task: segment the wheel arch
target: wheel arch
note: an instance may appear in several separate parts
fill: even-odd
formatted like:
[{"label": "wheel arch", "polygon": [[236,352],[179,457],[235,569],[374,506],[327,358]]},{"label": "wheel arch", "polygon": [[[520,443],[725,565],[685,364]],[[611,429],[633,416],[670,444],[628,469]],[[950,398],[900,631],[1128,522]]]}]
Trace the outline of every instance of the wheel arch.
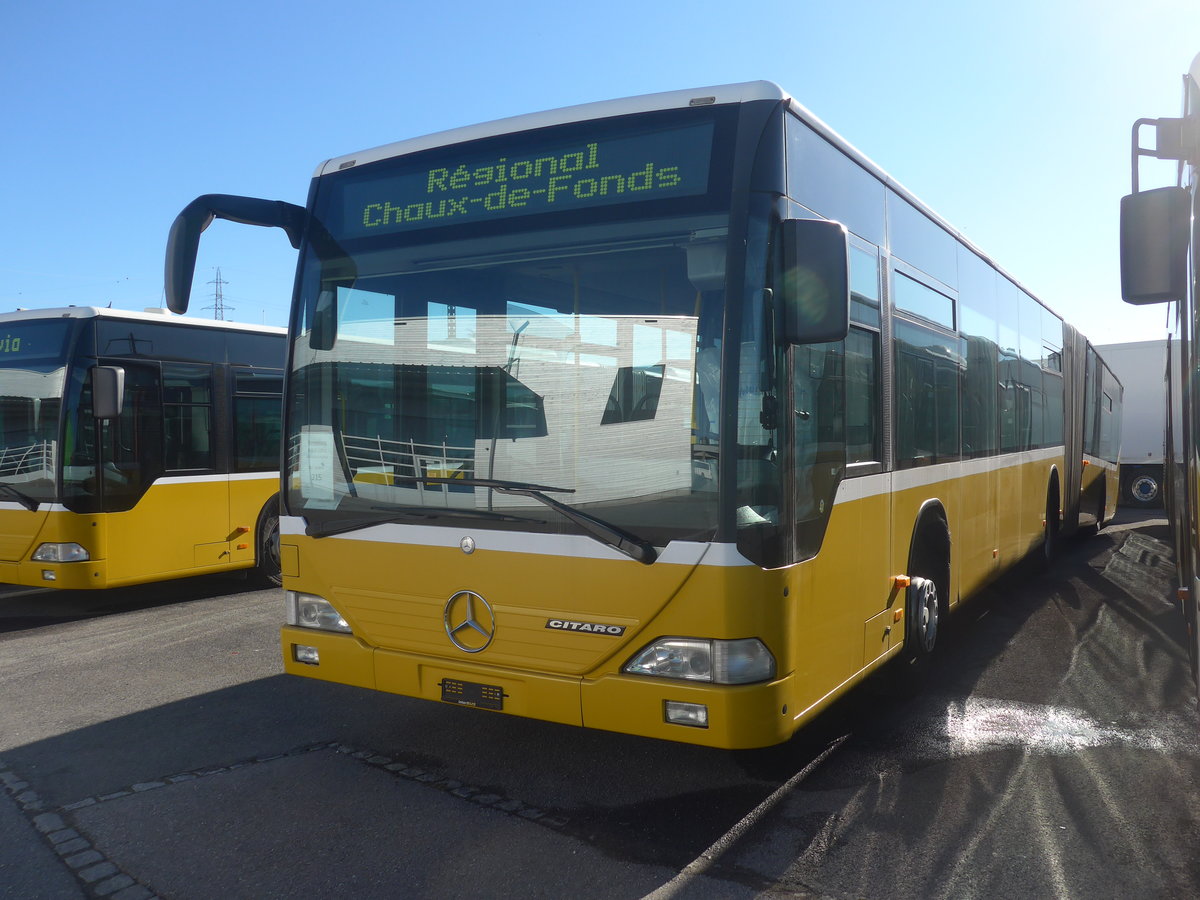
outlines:
[{"label": "wheel arch", "polygon": [[914,670],[922,670],[927,663],[934,646],[923,648],[918,634],[920,611],[918,586],[928,579],[936,590],[937,617],[944,619],[950,607],[951,558],[952,542],[947,511],[940,499],[932,498],[922,504],[915,517],[910,540],[907,566],[908,584],[905,601],[904,634],[905,649],[903,656]]},{"label": "wheel arch", "polygon": [[949,523],[949,518],[944,505],[940,499],[932,498],[922,504],[916,515],[910,540],[907,571],[911,574],[923,563],[931,562],[939,566],[944,565],[945,570],[943,582],[938,583],[944,590],[942,597],[949,598],[952,541]]}]

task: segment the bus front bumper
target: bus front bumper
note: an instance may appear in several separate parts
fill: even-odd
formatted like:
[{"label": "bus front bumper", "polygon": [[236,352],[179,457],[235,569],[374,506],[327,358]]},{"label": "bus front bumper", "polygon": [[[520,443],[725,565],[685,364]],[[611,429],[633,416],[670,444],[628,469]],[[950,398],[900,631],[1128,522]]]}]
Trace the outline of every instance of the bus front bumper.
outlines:
[{"label": "bus front bumper", "polygon": [[[590,679],[497,668],[469,660],[446,660],[430,656],[373,648],[353,636],[284,625],[281,632],[283,662],[286,673],[381,691],[559,723],[724,749],[742,749],[769,746],[788,740],[797,724],[787,705],[791,676],[766,683],[741,686],[719,686],[616,674]],[[703,708],[704,727],[667,721],[681,709],[692,710]]]},{"label": "bus front bumper", "polygon": [[73,590],[107,588],[106,565],[102,559],[93,561],[62,563],[25,561],[21,562],[0,562],[0,583],[33,587]]}]

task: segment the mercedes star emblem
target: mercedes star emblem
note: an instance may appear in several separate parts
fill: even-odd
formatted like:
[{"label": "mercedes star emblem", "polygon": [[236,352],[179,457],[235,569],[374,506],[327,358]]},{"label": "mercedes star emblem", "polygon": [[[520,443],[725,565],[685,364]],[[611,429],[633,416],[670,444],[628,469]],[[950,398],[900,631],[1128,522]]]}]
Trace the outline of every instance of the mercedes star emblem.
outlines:
[{"label": "mercedes star emblem", "polygon": [[468,653],[478,653],[487,648],[493,640],[496,628],[494,613],[490,605],[482,596],[470,591],[459,591],[447,601],[444,611],[445,630],[452,643],[461,650]]}]

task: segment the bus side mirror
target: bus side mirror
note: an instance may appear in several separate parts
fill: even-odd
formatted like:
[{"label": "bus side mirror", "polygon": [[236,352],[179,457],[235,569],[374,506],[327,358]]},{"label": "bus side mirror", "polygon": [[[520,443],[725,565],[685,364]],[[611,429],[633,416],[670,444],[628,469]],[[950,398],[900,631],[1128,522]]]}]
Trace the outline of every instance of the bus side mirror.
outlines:
[{"label": "bus side mirror", "polygon": [[844,340],[848,333],[850,300],[849,277],[849,244],[847,231],[840,222],[816,219],[787,219],[780,223],[780,256],[782,264],[775,295],[780,312],[780,340],[786,344],[809,344]]},{"label": "bus side mirror", "polygon": [[1190,200],[1188,191],[1180,187],[1167,187],[1132,194],[1122,198],[1120,221],[1121,292],[1125,302],[1140,305],[1182,300],[1186,296]]},{"label": "bus side mirror", "polygon": [[93,414],[97,419],[108,420],[119,418],[123,409],[125,370],[118,366],[96,366],[91,369],[92,385]]},{"label": "bus side mirror", "polygon": [[209,194],[198,197],[180,212],[173,223],[169,233],[165,264],[165,291],[167,307],[175,314],[184,314],[188,308],[200,236],[216,217],[244,224],[281,228],[286,232],[293,247],[299,249],[305,214],[304,208],[282,201],[271,201],[232,195]]}]

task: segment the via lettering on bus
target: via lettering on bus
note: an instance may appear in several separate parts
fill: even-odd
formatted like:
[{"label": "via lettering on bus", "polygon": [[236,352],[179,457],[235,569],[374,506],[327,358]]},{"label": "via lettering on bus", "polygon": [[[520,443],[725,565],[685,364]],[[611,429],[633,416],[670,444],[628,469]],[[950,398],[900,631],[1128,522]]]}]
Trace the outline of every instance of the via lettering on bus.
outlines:
[{"label": "via lettering on bus", "polygon": [[600,167],[597,143],[589,143],[582,150],[574,151],[558,156],[547,156],[510,162],[507,157],[500,157],[495,164],[468,169],[463,163],[452,171],[447,168],[437,168],[429,170],[427,180],[427,193],[451,190],[461,190],[468,187],[553,176],[561,172],[574,173]]},{"label": "via lettering on bus", "polygon": [[7,333],[0,342],[0,352],[9,353],[15,353],[20,352],[22,340],[20,336],[14,337]]}]

